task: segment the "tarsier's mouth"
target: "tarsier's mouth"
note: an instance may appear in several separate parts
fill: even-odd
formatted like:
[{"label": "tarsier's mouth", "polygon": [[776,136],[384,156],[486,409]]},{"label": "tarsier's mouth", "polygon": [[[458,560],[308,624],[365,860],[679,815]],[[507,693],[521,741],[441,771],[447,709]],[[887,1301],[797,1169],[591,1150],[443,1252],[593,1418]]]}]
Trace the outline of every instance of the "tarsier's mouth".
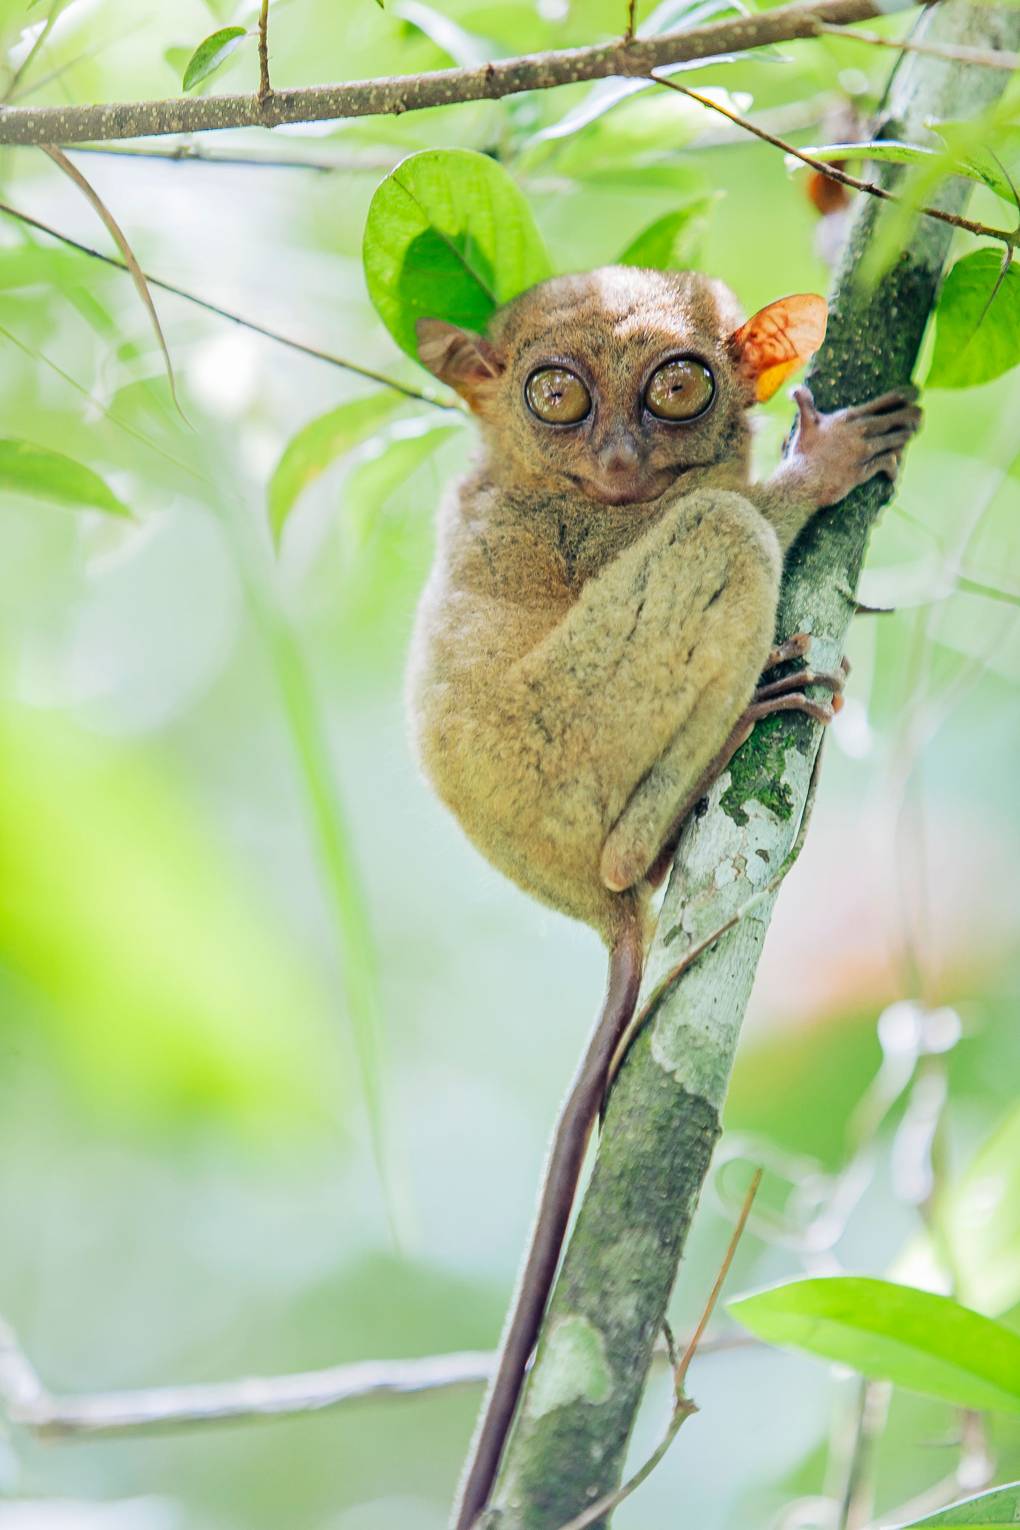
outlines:
[{"label": "tarsier's mouth", "polygon": [[665,468],[650,474],[637,476],[613,482],[586,478],[575,474],[569,474],[570,479],[590,498],[598,503],[613,507],[621,507],[650,504],[660,498],[679,478],[685,469]]}]

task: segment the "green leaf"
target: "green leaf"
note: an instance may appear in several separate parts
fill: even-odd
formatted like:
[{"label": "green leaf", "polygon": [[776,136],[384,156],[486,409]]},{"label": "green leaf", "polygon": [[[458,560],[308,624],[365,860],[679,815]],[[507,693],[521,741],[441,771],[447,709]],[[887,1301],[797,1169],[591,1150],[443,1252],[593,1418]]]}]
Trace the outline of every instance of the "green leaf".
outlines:
[{"label": "green leaf", "polygon": [[362,460],[352,471],[345,485],[344,498],[359,538],[365,535],[389,498],[404,481],[433,454],[442,443],[461,428],[460,422],[437,424],[430,418],[422,417],[398,422],[366,446]]},{"label": "green leaf", "polygon": [[991,1409],[1020,1414],[1020,1334],[941,1295],[868,1277],[830,1277],[796,1280],[732,1302],[729,1309],[745,1327],[768,1342],[796,1347],[847,1365],[868,1377],[887,1380],[906,1389],[944,1400],[962,1408]]},{"label": "green leaf", "polygon": [[211,76],[233,52],[246,34],[246,28],[239,26],[228,26],[215,31],[203,40],[190,56],[182,76],[182,88],[187,92]]},{"label": "green leaf", "polygon": [[691,269],[699,264],[708,223],[707,213],[714,198],[706,196],[653,222],[632,241],[618,258],[619,264],[662,269]]},{"label": "green leaf", "polygon": [[[908,164],[925,163],[942,157],[937,149],[896,140],[865,140],[853,142],[804,147],[801,153],[826,163],[862,159],[878,162]],[[789,154],[785,162],[788,169],[795,170],[803,167],[803,161]]]},{"label": "green leaf", "polygon": [[397,393],[378,393],[344,403],[302,427],[287,444],[271,477],[268,488],[268,517],[274,541],[279,544],[287,521],[300,494],[339,458],[362,442],[388,417],[408,401]]},{"label": "green leaf", "polygon": [[[1020,1301],[1020,1107],[1016,1107],[982,1146],[964,1174],[948,1189],[936,1208],[938,1230],[950,1248],[954,1271],[958,1273],[963,1297],[973,1307],[992,1316],[1008,1311]],[[976,581],[960,579],[960,587],[973,589]]]},{"label": "green leaf", "polygon": [[936,387],[959,388],[983,384],[1007,372],[1020,361],[1020,266],[1010,264],[997,290],[1003,259],[994,249],[979,249],[957,261],[946,279],[937,307],[934,351],[926,385]]},{"label": "green leaf", "polygon": [[100,477],[89,468],[64,455],[22,440],[2,439],[0,443],[0,485],[9,491],[43,499],[76,508],[98,509],[118,516],[130,516],[131,512]]},{"label": "green leaf", "polygon": [[477,331],[483,329],[495,308],[550,274],[550,263],[527,202],[516,184],[495,161],[472,150],[427,150],[407,158],[386,177],[375,192],[368,212],[363,247],[364,270],[369,293],[378,313],[398,344],[417,360],[415,321],[420,317],[437,317]]},{"label": "green leaf", "polygon": [[922,1519],[903,1526],[900,1530],[950,1530],[954,1527],[979,1527],[983,1530],[1015,1530],[1020,1523],[1020,1483],[1014,1482],[961,1501]]}]

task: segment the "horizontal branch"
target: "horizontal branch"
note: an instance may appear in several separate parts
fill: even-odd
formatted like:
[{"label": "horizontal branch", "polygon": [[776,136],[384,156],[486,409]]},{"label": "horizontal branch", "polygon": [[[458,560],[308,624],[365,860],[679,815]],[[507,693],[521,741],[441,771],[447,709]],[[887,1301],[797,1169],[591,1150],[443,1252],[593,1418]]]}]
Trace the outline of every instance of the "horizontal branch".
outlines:
[{"label": "horizontal branch", "polygon": [[[242,1421],[315,1412],[375,1397],[412,1395],[485,1383],[490,1379],[497,1359],[494,1352],[461,1352],[402,1360],[373,1360],[278,1376],[91,1394],[71,1398],[54,1396],[45,1388],[10,1327],[0,1320],[0,1406],[9,1421],[44,1439],[73,1438],[100,1435],[128,1435],[221,1422]],[[758,1344],[753,1336],[735,1331],[714,1336],[700,1344],[700,1354],[717,1353]]]},{"label": "horizontal branch", "polygon": [[643,77],[655,69],[817,35],[818,22],[843,26],[908,7],[908,0],[809,0],[650,38],[619,38],[608,43],[497,60],[480,66],[277,91],[260,101],[257,94],[173,98],[168,100],[87,105],[0,108],[0,144],[63,144],[296,123],[402,113],[612,77]]}]

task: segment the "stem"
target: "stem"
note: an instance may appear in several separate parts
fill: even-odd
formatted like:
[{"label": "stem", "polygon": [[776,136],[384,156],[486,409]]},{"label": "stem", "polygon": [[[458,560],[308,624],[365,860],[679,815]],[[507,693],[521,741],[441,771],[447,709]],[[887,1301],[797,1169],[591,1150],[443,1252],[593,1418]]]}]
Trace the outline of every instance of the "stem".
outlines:
[{"label": "stem", "polygon": [[264,109],[273,94],[269,72],[268,27],[269,0],[261,0],[261,5],[258,26],[259,83],[257,93],[257,101],[260,108]]},{"label": "stem", "polygon": [[[576,1221],[486,1520],[492,1530],[555,1530],[617,1487],[650,1360],[716,1139],[739,1032],[774,898],[773,892],[666,988],[628,1055],[613,1090],[594,1171]],[[769,881],[795,843],[819,742],[819,727],[805,717],[787,715],[761,723],[712,792],[708,811],[685,830],[648,963],[644,992],[651,994],[677,962]],[[809,379],[820,407],[826,410],[863,401],[909,380],[935,299],[953,233],[946,222],[920,219],[900,260],[874,285],[858,279],[885,210],[878,198],[859,202],[832,300],[828,337]],[[788,557],[776,636],[811,630],[814,666],[832,670],[842,654],[870,528],[890,491],[886,480],[876,478],[808,528]],[[914,138],[929,120],[972,116],[997,100],[1006,82],[1002,72],[916,54],[898,65],[880,135]],[[1020,45],[1020,7],[946,0],[927,16],[926,37],[940,45],[1009,49]],[[949,178],[938,192],[938,207],[958,216],[971,189],[961,178]],[[879,172],[883,188],[896,187],[902,170],[887,164]]]}]

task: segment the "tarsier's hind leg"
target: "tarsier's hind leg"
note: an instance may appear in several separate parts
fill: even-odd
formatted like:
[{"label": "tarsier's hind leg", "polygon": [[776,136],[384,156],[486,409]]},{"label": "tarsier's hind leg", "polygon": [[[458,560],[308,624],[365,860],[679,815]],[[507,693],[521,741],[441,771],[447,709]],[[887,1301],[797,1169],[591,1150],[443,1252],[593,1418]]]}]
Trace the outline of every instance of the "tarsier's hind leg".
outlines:
[{"label": "tarsier's hind leg", "polygon": [[[757,722],[779,711],[802,711],[826,725],[840,706],[848,667],[843,663],[835,673],[821,672],[808,668],[759,686],[723,744],[697,775],[687,730],[678,735],[670,749],[641,782],[607,838],[600,867],[606,885],[619,892],[643,880],[657,887],[668,871],[683,826],[697,804],[749,736]],[[806,652],[808,644],[801,633],[771,652],[766,669]],[[811,700],[803,691],[814,684],[830,690],[832,704]]]}]

